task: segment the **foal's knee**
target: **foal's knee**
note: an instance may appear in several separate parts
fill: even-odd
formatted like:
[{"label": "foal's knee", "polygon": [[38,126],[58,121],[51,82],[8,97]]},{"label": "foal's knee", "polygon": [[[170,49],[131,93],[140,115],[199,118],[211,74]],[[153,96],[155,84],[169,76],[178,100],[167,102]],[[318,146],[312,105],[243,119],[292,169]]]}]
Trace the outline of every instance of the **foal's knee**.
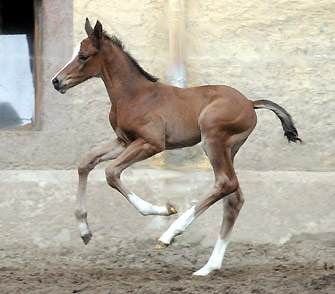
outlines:
[{"label": "foal's knee", "polygon": [[78,172],[79,176],[82,175],[87,175],[89,172],[90,171],[86,165],[83,165],[79,164],[78,168]]},{"label": "foal's knee", "polygon": [[78,174],[81,175],[86,175],[93,169],[95,165],[93,164],[94,160],[92,160],[92,158],[89,153],[83,157],[80,162],[78,166]]},{"label": "foal's knee", "polygon": [[119,180],[120,180],[120,174],[118,170],[114,167],[107,167],[105,171],[106,179],[108,184],[113,188],[117,188]]}]

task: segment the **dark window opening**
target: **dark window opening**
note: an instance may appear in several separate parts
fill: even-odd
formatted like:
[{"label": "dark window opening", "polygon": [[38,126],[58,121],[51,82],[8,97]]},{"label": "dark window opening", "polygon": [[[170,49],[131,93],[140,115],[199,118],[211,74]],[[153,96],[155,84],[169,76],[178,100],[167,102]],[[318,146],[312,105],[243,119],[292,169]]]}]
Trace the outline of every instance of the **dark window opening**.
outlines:
[{"label": "dark window opening", "polygon": [[38,0],[27,0],[18,2],[11,0],[0,0],[0,91],[0,127],[6,127],[16,125],[20,125],[33,124],[35,120],[36,70],[35,50],[36,46],[35,33],[35,25],[36,21],[35,14],[35,6]]},{"label": "dark window opening", "polygon": [[8,35],[15,34],[23,34],[27,35],[28,44],[30,56],[31,62],[30,60],[32,72],[34,71],[34,0],[26,0],[19,3],[15,1],[9,0],[0,0],[0,10],[1,14],[0,21],[0,34]]}]

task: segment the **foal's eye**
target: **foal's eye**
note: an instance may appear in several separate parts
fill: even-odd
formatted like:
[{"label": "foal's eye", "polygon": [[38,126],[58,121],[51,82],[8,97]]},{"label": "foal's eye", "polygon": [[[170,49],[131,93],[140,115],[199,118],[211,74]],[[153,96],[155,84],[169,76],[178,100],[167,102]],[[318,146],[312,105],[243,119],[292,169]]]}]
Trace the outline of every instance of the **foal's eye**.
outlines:
[{"label": "foal's eye", "polygon": [[80,61],[86,61],[89,57],[88,56],[80,55],[79,58]]}]

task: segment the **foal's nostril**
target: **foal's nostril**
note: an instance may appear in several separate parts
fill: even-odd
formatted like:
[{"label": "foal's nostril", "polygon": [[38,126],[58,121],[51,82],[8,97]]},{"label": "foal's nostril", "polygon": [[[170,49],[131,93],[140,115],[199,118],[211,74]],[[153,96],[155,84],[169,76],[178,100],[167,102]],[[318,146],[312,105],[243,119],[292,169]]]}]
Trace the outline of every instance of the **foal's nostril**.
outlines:
[{"label": "foal's nostril", "polygon": [[52,81],[53,84],[56,90],[59,86],[59,80],[55,77]]}]

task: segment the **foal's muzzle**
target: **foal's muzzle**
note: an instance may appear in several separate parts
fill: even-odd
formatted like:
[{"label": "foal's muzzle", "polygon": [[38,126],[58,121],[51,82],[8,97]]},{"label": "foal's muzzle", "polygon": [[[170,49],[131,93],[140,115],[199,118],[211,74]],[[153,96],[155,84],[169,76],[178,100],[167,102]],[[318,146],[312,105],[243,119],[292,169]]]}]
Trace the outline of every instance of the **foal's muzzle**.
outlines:
[{"label": "foal's muzzle", "polygon": [[66,84],[62,85],[61,81],[56,77],[52,79],[52,83],[55,89],[61,93],[64,94],[66,92],[68,85]]}]

